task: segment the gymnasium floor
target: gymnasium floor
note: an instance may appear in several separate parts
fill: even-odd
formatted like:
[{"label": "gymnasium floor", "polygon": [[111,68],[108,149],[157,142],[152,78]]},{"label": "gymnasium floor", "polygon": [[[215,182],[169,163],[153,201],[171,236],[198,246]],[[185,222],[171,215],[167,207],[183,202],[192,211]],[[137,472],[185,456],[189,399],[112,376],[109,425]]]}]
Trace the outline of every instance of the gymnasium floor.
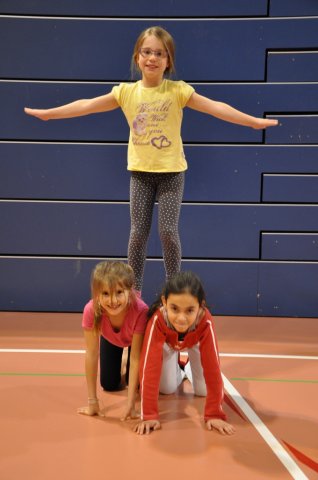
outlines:
[{"label": "gymnasium floor", "polygon": [[202,418],[204,399],[193,397],[190,382],[185,380],[176,395],[160,397],[162,430],[146,436],[138,436],[132,432],[133,421],[123,423],[118,420],[125,404],[126,391],[111,394],[99,391],[105,418],[79,416],[75,410],[86,403],[86,386],[84,374],[84,346],[80,324],[81,314],[54,314],[1,312],[0,317],[0,372],[1,376],[0,405],[1,429],[0,480],[40,480],[136,479],[169,480],[177,477],[183,480],[238,479],[318,479],[318,319],[243,317],[215,317],[226,391],[225,409],[229,421],[236,426],[236,434],[230,438],[203,429]]}]

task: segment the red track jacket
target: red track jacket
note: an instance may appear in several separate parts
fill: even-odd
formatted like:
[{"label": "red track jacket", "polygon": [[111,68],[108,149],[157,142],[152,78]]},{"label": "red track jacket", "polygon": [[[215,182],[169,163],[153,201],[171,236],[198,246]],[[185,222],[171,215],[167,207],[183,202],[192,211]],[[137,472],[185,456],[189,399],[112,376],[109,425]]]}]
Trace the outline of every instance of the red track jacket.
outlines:
[{"label": "red track jacket", "polygon": [[182,342],[178,341],[178,336],[177,332],[168,327],[159,308],[148,322],[141,356],[140,369],[141,411],[141,418],[144,420],[151,420],[158,419],[158,405],[159,387],[163,357],[163,346],[165,342],[175,350],[180,351],[190,348],[199,343],[202,365],[207,389],[207,393],[204,416],[205,420],[212,418],[220,418],[225,420],[226,416],[222,409],[222,405],[224,393],[218,354],[218,348],[213,326],[213,321],[210,313],[206,308],[203,316],[195,330],[187,333]]}]

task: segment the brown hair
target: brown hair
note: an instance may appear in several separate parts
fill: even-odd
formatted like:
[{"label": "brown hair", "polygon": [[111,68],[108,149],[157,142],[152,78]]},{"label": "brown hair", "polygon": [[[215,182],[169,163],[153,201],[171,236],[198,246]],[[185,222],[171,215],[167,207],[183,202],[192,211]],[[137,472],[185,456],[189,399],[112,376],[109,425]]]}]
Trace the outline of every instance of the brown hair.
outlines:
[{"label": "brown hair", "polygon": [[175,73],[175,45],[173,37],[166,30],[159,26],[154,26],[148,28],[141,32],[135,44],[132,57],[131,64],[131,71],[133,78],[136,71],[139,71],[138,63],[138,59],[139,51],[146,37],[153,35],[159,39],[163,44],[167,52],[168,56],[168,64],[165,73],[169,74]]},{"label": "brown hair", "polygon": [[131,298],[134,302],[136,298],[133,288],[135,281],[133,270],[129,265],[119,261],[104,261],[97,264],[93,270],[91,276],[91,293],[93,301],[94,313],[94,329],[98,331],[101,321],[102,313],[103,313],[98,301],[98,297],[107,284],[111,294],[117,286],[130,291]]}]

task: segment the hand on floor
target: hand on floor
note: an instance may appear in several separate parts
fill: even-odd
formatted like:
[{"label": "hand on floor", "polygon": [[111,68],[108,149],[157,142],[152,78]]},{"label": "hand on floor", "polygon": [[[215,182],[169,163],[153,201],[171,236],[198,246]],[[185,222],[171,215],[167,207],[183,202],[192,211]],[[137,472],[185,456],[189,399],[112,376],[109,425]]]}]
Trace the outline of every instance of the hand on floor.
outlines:
[{"label": "hand on floor", "polygon": [[134,432],[140,435],[147,434],[149,434],[153,429],[153,431],[157,430],[161,428],[160,422],[157,420],[150,420],[146,421],[142,421],[136,424],[134,428]]},{"label": "hand on floor", "polygon": [[130,419],[136,419],[140,417],[140,413],[136,411],[135,407],[127,407],[125,411],[123,416],[121,417],[121,421],[124,421]]},{"label": "hand on floor", "polygon": [[206,425],[208,430],[213,430],[213,429],[217,430],[220,434],[225,435],[231,435],[235,433],[235,428],[230,424],[221,419],[210,419],[206,421]]},{"label": "hand on floor", "polygon": [[83,407],[81,407],[77,409],[77,413],[80,414],[91,416],[97,415],[98,416],[104,417],[105,415],[101,412],[99,407],[99,403],[97,401],[97,403]]}]

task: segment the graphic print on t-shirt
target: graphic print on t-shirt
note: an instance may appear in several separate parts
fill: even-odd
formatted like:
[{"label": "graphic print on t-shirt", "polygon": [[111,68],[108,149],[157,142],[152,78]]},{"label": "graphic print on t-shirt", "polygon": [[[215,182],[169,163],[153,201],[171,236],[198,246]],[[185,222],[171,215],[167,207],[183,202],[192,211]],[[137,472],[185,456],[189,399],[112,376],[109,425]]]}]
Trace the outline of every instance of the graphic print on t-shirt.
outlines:
[{"label": "graphic print on t-shirt", "polygon": [[150,103],[144,102],[137,105],[137,113],[132,123],[132,141],[134,145],[151,145],[158,149],[166,148],[170,146],[171,142],[164,133],[164,129],[172,102],[171,100],[156,100]]}]

